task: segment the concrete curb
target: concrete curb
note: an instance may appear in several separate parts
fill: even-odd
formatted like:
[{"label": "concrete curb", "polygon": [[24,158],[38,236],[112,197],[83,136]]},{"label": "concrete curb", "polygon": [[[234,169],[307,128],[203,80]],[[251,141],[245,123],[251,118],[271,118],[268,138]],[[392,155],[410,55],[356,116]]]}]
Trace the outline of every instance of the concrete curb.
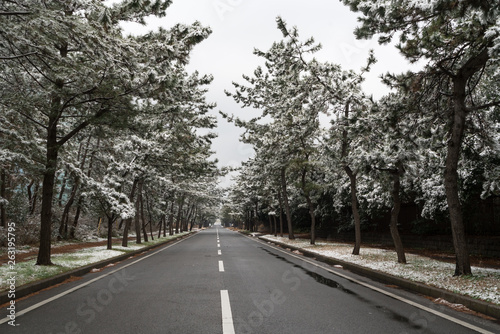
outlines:
[{"label": "concrete curb", "polygon": [[[16,300],[31,294],[63,282],[71,277],[80,277],[88,273],[93,269],[100,269],[112,263],[123,261],[129,258],[142,253],[147,252],[165,245],[187,237],[198,232],[191,232],[188,234],[181,236],[156,244],[149,246],[114,257],[65,272],[58,275],[17,287],[16,286],[15,297]],[[8,291],[0,292],[0,305],[10,302],[11,298],[8,297]]]},{"label": "concrete curb", "polygon": [[445,290],[391,275],[334,258],[328,257],[306,250],[275,241],[271,241],[258,236],[260,240],[281,246],[281,247],[299,251],[306,256],[331,265],[340,265],[345,269],[362,276],[370,278],[385,284],[396,285],[406,290],[435,298],[441,298],[451,303],[457,304],[461,304],[472,310],[500,320],[500,306],[458,294]]}]

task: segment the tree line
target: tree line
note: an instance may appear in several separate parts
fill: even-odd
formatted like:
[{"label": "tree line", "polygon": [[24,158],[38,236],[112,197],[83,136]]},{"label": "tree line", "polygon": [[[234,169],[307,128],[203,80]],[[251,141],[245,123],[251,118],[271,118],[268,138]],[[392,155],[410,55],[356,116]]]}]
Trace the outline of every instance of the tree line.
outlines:
[{"label": "tree line", "polygon": [[38,265],[51,265],[51,240],[73,238],[82,215],[102,217],[108,224],[108,249],[112,246],[113,224],[123,230],[123,246],[127,246],[129,229],[134,229],[138,243],[153,236],[153,228],[161,234],[178,232],[214,220],[220,192],[216,184],[221,173],[212,157],[211,143],[215,136],[216,119],[208,113],[216,106],[206,100],[207,85],[213,80],[211,76],[188,72],[186,68],[191,50],[210,35],[211,30],[197,22],[190,25],[178,24],[169,29],[162,28],[138,36],[124,35],[123,23],[145,24],[145,17],[152,16],[164,17],[171,1],[144,1],[126,0],[107,5],[101,1],[12,1],[3,1],[0,7],[0,179],[0,225],[6,227],[8,221],[16,221],[18,227],[34,220],[39,233]]},{"label": "tree line", "polygon": [[[457,1],[411,2],[344,0],[343,3],[359,14],[360,26],[354,31],[357,38],[378,37],[379,43],[388,44],[395,38],[399,40],[395,46],[409,62],[425,62],[421,70],[399,74],[387,73],[380,79],[392,89],[385,97],[375,100],[360,87],[364,77],[376,59],[372,52],[367,56],[367,65],[358,71],[346,70],[336,64],[317,60],[313,55],[322,47],[312,39],[300,40],[297,27],[290,28],[279,16],[276,23],[284,38],[274,43],[268,51],[254,50],[255,55],[264,59],[265,65],[257,67],[252,75],[243,75],[244,83],[233,83],[234,90],[226,93],[244,108],[251,107],[261,111],[261,115],[249,120],[223,114],[230,121],[245,130],[240,140],[253,146],[256,154],[243,164],[223,212],[226,221],[244,222],[251,230],[261,216],[266,218],[276,234],[286,223],[289,239],[294,239],[293,212],[303,207],[309,213],[311,244],[315,244],[317,219],[333,208],[354,226],[355,242],[353,254],[359,254],[361,243],[361,217],[382,209],[390,209],[390,231],[400,264],[407,261],[398,228],[398,219],[402,203],[418,203],[424,217],[432,218],[442,214],[448,219],[456,256],[455,276],[472,274],[465,233],[463,205],[469,201],[479,187],[482,199],[500,196],[500,97],[499,92],[500,76],[500,4],[495,2]],[[320,114],[329,115],[330,125],[325,127],[320,122]]]}]

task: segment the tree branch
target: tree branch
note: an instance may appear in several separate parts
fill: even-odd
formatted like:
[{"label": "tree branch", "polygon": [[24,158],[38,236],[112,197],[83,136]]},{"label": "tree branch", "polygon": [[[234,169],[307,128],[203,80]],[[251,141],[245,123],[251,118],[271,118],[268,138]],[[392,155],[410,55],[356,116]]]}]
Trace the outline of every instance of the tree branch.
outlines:
[{"label": "tree branch", "polygon": [[500,101],[495,101],[490,103],[478,106],[474,106],[474,107],[467,108],[468,111],[474,111],[482,109],[484,109],[496,106],[500,106]]},{"label": "tree branch", "polygon": [[47,129],[47,126],[35,120],[35,119],[28,115],[22,112],[19,112],[20,116],[21,115],[27,119],[40,126],[45,129]]},{"label": "tree branch", "polygon": [[77,126],[58,141],[57,144],[61,146],[69,140],[75,135],[89,125],[90,125],[90,119],[96,119],[100,117],[109,111],[111,111],[109,107],[105,108],[102,108],[94,115],[89,119],[84,121]]},{"label": "tree branch", "polygon": [[0,60],[11,60],[26,57],[37,54],[37,52],[33,52],[29,53],[20,55],[10,56],[8,57],[4,56],[0,56]]},{"label": "tree branch", "polygon": [[485,47],[480,53],[473,57],[471,57],[459,71],[457,75],[463,78],[467,79],[471,77],[473,75],[485,65],[489,59],[488,47]]},{"label": "tree branch", "polygon": [[32,12],[26,11],[14,11],[12,12],[0,12],[0,16],[6,16],[23,15],[28,15],[32,14]]}]

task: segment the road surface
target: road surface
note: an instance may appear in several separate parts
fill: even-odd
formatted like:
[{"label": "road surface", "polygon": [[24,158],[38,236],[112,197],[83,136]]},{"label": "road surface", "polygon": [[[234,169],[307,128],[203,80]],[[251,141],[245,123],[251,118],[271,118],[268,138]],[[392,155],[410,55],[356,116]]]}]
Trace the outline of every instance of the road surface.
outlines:
[{"label": "road surface", "polygon": [[492,321],[455,311],[444,306],[439,306],[424,298],[393,287],[388,287],[344,270],[326,265],[218,226],[214,226],[197,234],[144,255],[127,260],[99,272],[86,275],[80,280],[65,284],[16,302],[15,327],[8,324],[7,309],[1,309],[0,333],[58,334],[97,333],[118,333],[233,334],[295,333],[300,334],[333,333],[500,333],[500,325]]}]

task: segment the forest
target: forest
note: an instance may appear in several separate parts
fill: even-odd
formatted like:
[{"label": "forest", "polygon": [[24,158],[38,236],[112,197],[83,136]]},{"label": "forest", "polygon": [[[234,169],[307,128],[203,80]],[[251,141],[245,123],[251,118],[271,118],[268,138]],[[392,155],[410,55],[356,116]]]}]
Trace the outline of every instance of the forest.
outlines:
[{"label": "forest", "polygon": [[380,44],[393,44],[408,61],[425,63],[420,72],[388,73],[380,79],[392,92],[377,100],[362,89],[363,78],[377,60],[374,53],[367,54],[366,66],[358,70],[347,70],[335,63],[314,58],[321,45],[312,38],[301,39],[298,27],[291,27],[279,16],[276,21],[283,38],[266,50],[253,52],[265,63],[225,92],[243,107],[259,110],[261,115],[250,120],[220,110],[221,116],[243,130],[241,141],[254,147],[254,156],[242,164],[232,186],[225,191],[217,185],[225,171],[213,157],[212,141],[217,135],[216,105],[205,96],[214,77],[186,70],[191,50],[210,36],[212,30],[198,22],[188,25],[178,24],[168,29],[161,28],[142,35],[124,35],[123,22],[144,24],[147,16],[163,17],[172,1],[123,0],[107,4],[101,1],[25,1],[11,0],[0,3],[0,230],[0,245],[6,246],[8,226],[14,221],[19,243],[39,243],[38,265],[51,265],[51,242],[82,237],[84,226],[106,225],[109,249],[118,230],[126,247],[132,230],[138,243],[156,233],[172,233],[214,222],[220,216],[223,223],[254,231],[263,225],[276,234],[308,233],[312,245],[318,237],[353,236],[353,254],[359,254],[364,234],[390,233],[400,263],[406,262],[402,235],[450,234],[456,257],[455,275],[471,275],[467,237],[471,235],[500,236],[500,3],[493,1],[391,1],[345,0],[341,1],[359,15],[359,25],[354,33],[358,39],[377,38]]},{"label": "forest", "polygon": [[[234,82],[234,88],[226,93],[244,108],[250,107],[261,111],[261,115],[249,120],[233,115],[223,114],[228,120],[244,130],[240,140],[253,146],[256,155],[244,163],[223,211],[223,223],[255,231],[261,225],[274,234],[286,232],[291,240],[297,231],[306,233],[314,245],[319,232],[323,238],[337,238],[350,234],[354,236],[353,255],[359,255],[363,234],[390,233],[399,263],[406,263],[400,228],[412,235],[443,234],[451,236],[456,259],[455,275],[471,275],[467,235],[499,236],[500,148],[499,144],[500,98],[499,92],[500,4],[488,2],[462,1],[411,1],[407,2],[344,0],[344,4],[360,14],[358,27],[354,32],[357,38],[377,38],[380,44],[392,43],[409,62],[424,62],[419,72],[387,73],[380,79],[392,89],[388,95],[376,100],[361,87],[365,75],[377,60],[372,52],[367,58],[366,65],[357,71],[344,69],[335,63],[320,61],[313,56],[322,47],[312,38],[300,39],[298,27],[289,27],[281,17],[277,17],[277,26],[283,37],[266,51],[256,49],[254,53],[266,65],[257,67],[252,74],[243,74],[244,83]],[[326,114],[329,124],[321,120]]]},{"label": "forest", "polygon": [[191,50],[210,35],[211,30],[197,22],[191,25],[178,24],[168,30],[162,29],[138,36],[125,36],[121,24],[125,22],[144,23],[145,18],[152,15],[162,17],[172,1],[122,1],[109,6],[100,1],[2,1],[0,41],[0,165],[1,183],[0,200],[2,233],[0,244],[7,245],[7,226],[15,225],[17,244],[39,243],[37,265],[51,265],[51,241],[79,238],[86,232],[81,223],[95,231],[100,224],[107,227],[108,249],[119,228],[123,236],[123,246],[127,246],[129,232],[133,229],[138,243],[153,236],[153,230],[163,234],[183,231],[195,224],[202,225],[214,220],[220,196],[217,184],[221,172],[212,156],[211,142],[215,136],[216,118],[209,113],[216,105],[206,100],[206,89],[213,79],[209,74],[189,73],[185,69]]}]

